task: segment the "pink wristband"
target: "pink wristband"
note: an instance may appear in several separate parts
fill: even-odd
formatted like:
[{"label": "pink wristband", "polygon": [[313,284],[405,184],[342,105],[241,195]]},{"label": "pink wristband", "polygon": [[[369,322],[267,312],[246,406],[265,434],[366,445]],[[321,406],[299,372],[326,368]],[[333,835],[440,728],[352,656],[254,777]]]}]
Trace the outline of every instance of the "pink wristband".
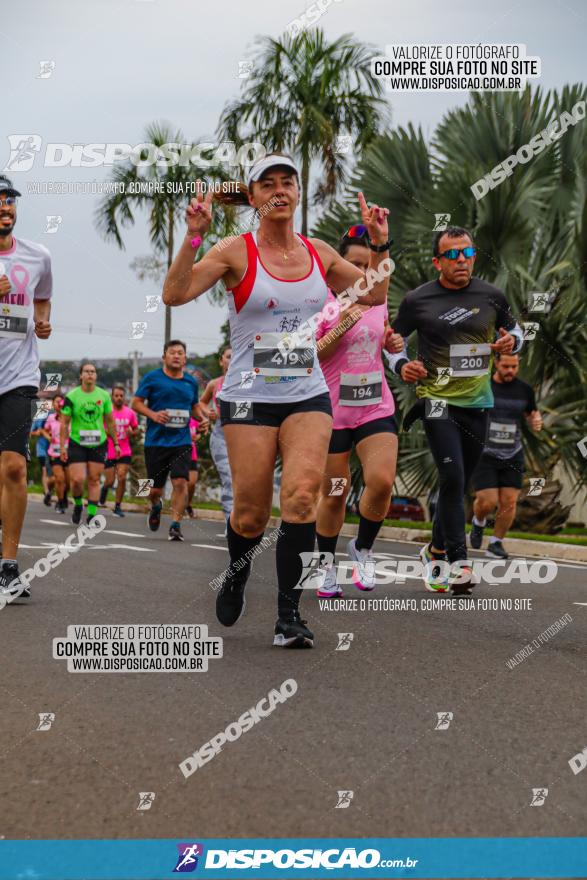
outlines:
[{"label": "pink wristband", "polygon": [[202,238],[199,236],[195,236],[190,242],[191,246],[195,249],[199,247],[200,246],[202,242]]}]

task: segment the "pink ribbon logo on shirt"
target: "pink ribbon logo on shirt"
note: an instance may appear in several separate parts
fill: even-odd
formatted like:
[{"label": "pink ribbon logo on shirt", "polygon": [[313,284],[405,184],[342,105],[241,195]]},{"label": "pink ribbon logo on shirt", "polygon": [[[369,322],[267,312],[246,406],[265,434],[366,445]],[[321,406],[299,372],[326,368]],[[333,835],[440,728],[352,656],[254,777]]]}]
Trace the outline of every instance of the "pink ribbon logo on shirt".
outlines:
[{"label": "pink ribbon logo on shirt", "polygon": [[27,292],[27,287],[30,277],[28,270],[21,264],[14,264],[10,271],[10,277],[15,289],[10,295],[11,299],[11,304],[22,305],[29,305],[29,300]]}]

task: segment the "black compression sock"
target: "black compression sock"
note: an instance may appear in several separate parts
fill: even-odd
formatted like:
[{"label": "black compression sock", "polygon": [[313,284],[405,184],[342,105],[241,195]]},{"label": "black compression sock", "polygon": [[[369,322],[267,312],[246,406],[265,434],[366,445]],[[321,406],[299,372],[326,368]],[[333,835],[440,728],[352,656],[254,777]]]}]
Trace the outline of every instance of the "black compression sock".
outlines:
[{"label": "black compression sock", "polygon": [[300,554],[306,552],[310,554],[314,553],[315,533],[316,523],[290,523],[282,521],[280,525],[280,534],[276,543],[276,558],[278,589],[278,616],[282,618],[291,616],[292,612],[298,609],[302,591],[295,588],[300,580],[304,567]]},{"label": "black compression sock", "polygon": [[360,515],[358,534],[355,544],[356,550],[371,549],[383,523],[383,520],[379,521],[371,521]]},{"label": "black compression sock", "polygon": [[243,566],[248,570],[250,567],[250,558],[247,557],[247,552],[251,550],[259,544],[263,538],[264,532],[257,536],[252,538],[248,538],[240,535],[233,530],[229,517],[227,524],[227,540],[231,565],[238,561],[243,564],[237,570],[243,571]]},{"label": "black compression sock", "polygon": [[102,486],[100,493],[99,503],[102,504],[100,505],[105,504],[107,497],[108,491],[108,487],[104,486]]},{"label": "black compression sock", "polygon": [[316,532],[316,536],[318,548],[321,553],[332,553],[334,563],[334,557],[336,552],[336,548],[339,535],[331,536],[325,536]]}]

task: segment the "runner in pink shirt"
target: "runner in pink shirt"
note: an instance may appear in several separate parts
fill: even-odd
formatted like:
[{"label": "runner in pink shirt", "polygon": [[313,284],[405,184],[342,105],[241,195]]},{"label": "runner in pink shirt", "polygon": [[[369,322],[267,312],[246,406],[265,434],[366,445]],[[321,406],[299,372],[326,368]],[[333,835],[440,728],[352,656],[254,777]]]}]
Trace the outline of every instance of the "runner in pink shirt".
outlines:
[{"label": "runner in pink shirt", "polygon": [[64,515],[67,507],[67,464],[63,463],[60,457],[61,452],[60,445],[60,431],[61,427],[60,412],[63,405],[63,398],[57,396],[53,401],[53,410],[46,420],[42,432],[49,442],[47,453],[51,471],[55,479],[55,489],[58,498],[54,510]]},{"label": "runner in pink shirt", "polygon": [[125,517],[121,507],[126,484],[126,480],[132,457],[132,451],[129,438],[136,435],[139,431],[137,415],[126,403],[124,385],[114,385],[111,396],[113,407],[112,414],[116,425],[117,437],[120,448],[120,457],[116,458],[114,443],[108,435],[107,459],[105,463],[105,480],[100,492],[99,506],[105,507],[108,493],[117,478],[114,513],[117,517]]},{"label": "runner in pink shirt", "polygon": [[[333,597],[343,595],[336,577],[335,553],[338,537],[345,518],[345,507],[351,479],[349,462],[353,445],[361,463],[364,485],[359,505],[360,520],[357,537],[349,541],[347,551],[354,564],[352,575],[354,584],[361,590],[372,590],[375,585],[375,567],[372,548],[388,510],[395,478],[398,446],[394,399],[385,378],[382,357],[382,347],[389,337],[387,304],[372,306],[354,304],[330,320],[324,318],[316,329],[320,364],[329,389],[333,410],[333,425],[325,476],[322,483],[317,519],[317,540],[320,553],[332,554],[332,561],[326,565],[324,582],[317,592],[320,597]],[[341,240],[339,251],[349,262],[366,272],[369,264],[369,242],[366,227],[352,226]],[[328,302],[336,302],[336,297],[329,291]]]}]

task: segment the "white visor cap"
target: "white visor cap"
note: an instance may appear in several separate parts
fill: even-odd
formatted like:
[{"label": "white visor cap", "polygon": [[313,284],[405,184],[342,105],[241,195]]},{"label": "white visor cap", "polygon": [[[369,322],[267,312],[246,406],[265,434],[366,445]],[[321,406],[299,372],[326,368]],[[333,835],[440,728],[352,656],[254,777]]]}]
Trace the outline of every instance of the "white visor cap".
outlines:
[{"label": "white visor cap", "polygon": [[287,157],[274,154],[269,154],[259,160],[251,166],[248,177],[247,183],[249,187],[254,182],[258,181],[264,173],[272,167],[283,166],[290,168],[299,176],[297,168],[294,162]]}]

